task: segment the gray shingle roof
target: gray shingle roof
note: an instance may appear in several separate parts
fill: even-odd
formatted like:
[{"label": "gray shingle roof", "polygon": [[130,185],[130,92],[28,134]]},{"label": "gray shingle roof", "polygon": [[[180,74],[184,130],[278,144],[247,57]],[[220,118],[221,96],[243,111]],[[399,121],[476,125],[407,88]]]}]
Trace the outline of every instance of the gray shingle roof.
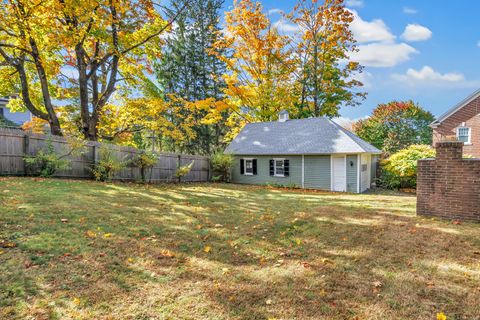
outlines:
[{"label": "gray shingle roof", "polygon": [[315,118],[291,120],[284,122],[264,122],[247,124],[238,135],[225,150],[226,153],[242,155],[284,155],[317,154],[348,153],[381,153],[381,151],[364,141],[354,134],[343,128],[328,118],[319,117]]}]

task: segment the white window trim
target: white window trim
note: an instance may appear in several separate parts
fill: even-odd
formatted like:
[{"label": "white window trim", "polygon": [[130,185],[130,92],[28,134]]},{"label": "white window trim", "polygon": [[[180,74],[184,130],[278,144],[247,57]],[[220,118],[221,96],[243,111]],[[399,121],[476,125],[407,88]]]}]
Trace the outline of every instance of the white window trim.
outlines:
[{"label": "white window trim", "polygon": [[[275,158],[273,159],[274,161],[274,176],[277,177],[285,177],[285,176],[284,172],[283,174],[277,174],[277,170],[276,163],[278,161],[284,161],[287,159],[283,158]],[[285,163],[283,163],[283,168],[285,171]]]},{"label": "white window trim", "polygon": [[[253,170],[253,162],[254,158],[243,158],[244,166],[244,174],[242,175],[248,176],[252,176],[254,175]],[[251,173],[247,173],[247,169],[246,162],[248,161],[252,161],[252,171]]]},{"label": "white window trim", "polygon": [[468,129],[468,141],[463,143],[466,145],[471,145],[471,133],[472,129],[469,127],[463,126],[459,126],[461,127],[457,127],[456,134],[457,139],[461,136],[459,135],[460,129]]}]

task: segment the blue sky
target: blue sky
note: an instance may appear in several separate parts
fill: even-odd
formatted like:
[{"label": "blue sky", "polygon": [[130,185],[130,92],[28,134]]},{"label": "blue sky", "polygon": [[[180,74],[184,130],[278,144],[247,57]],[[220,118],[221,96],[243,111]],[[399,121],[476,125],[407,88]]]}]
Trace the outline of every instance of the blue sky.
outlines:
[{"label": "blue sky", "polygon": [[[437,117],[480,87],[480,67],[478,58],[480,53],[480,21],[477,16],[480,11],[480,1],[462,0],[453,1],[439,0],[348,0],[346,5],[357,14],[356,22],[352,26],[361,52],[355,57],[366,66],[362,76],[368,96],[361,106],[342,108],[341,115],[346,118],[355,119],[368,115],[377,104],[390,101],[412,99]],[[266,11],[278,9],[289,12],[296,0],[262,0]],[[272,12],[271,19],[287,32],[292,27],[280,20],[280,15]],[[233,1],[227,0],[226,7],[230,6]]]}]

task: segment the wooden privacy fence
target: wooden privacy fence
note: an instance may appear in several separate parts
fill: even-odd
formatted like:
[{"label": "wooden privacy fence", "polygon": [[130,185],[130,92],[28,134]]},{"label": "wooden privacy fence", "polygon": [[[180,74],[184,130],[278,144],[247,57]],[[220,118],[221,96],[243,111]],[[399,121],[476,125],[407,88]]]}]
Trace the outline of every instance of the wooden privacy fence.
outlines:
[{"label": "wooden privacy fence", "polygon": [[[26,155],[34,156],[50,142],[59,154],[67,154],[70,148],[66,138],[60,137],[29,133],[18,129],[0,128],[0,175],[28,175],[24,159]],[[65,157],[70,161],[70,169],[56,172],[55,177],[92,179],[93,175],[91,169],[99,158],[99,150],[103,145],[111,148],[120,160],[130,163],[114,176],[114,180],[127,181],[141,181],[140,169],[132,164],[130,160],[135,159],[142,151],[135,148],[110,145],[94,142],[87,142],[81,155],[73,155]],[[210,165],[208,157],[192,155],[185,155],[170,153],[159,153],[158,162],[151,168],[146,170],[146,179],[153,183],[177,181],[175,174],[178,167],[188,165],[193,161],[194,163],[189,174],[181,179],[185,182],[205,182],[210,180]]]}]

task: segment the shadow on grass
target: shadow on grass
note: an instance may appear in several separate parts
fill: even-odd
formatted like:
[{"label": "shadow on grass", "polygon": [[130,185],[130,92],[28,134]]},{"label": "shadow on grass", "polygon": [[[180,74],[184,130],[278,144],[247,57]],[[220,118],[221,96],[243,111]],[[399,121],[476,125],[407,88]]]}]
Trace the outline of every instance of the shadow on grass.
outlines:
[{"label": "shadow on grass", "polygon": [[22,199],[6,194],[0,195],[3,206],[0,224],[7,226],[0,231],[0,239],[10,239],[19,245],[0,256],[1,280],[7,294],[0,295],[2,314],[16,316],[30,315],[47,310],[64,316],[140,318],[159,317],[210,319],[291,319],[402,318],[431,319],[435,312],[443,311],[453,317],[473,317],[480,314],[478,305],[480,272],[475,253],[480,246],[478,227],[468,224],[459,226],[414,216],[414,197],[391,195],[359,195],[280,190],[236,185],[169,185],[160,187],[51,180],[32,182],[26,179],[0,181],[22,195]]}]

